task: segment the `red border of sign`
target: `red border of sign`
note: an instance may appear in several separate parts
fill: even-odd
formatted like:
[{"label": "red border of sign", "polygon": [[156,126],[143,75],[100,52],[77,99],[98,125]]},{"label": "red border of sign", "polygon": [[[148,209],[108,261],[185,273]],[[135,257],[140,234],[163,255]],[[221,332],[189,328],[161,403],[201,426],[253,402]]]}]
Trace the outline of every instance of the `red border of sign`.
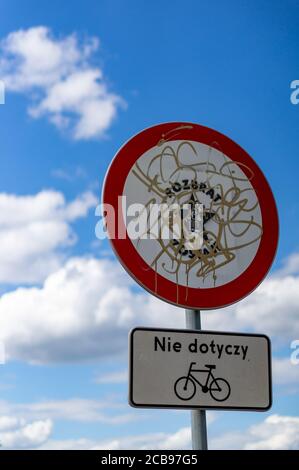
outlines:
[{"label": "red border of sign", "polygon": [[[137,159],[145,152],[156,145],[161,139],[163,135],[167,135],[179,127],[183,127],[182,131],[175,131],[168,141],[180,139],[197,141],[211,146],[222,151],[232,160],[242,162],[252,170],[254,175],[251,181],[257,195],[261,210],[263,225],[263,233],[259,247],[254,260],[242,274],[232,281],[222,286],[211,288],[188,288],[188,297],[186,301],[186,288],[167,279],[155,272],[143,259],[136,250],[129,237],[110,239],[112,246],[122,265],[137,282],[148,291],[159,298],[177,306],[186,308],[213,309],[227,306],[240,300],[253,291],[261,282],[268,272],[275,256],[278,242],[278,216],[275,201],[269,185],[264,175],[252,158],[237,144],[224,135],[214,130],[197,124],[182,122],[173,122],[160,124],[144,130],[132,138],[118,151],[107,172],[103,189],[103,204],[110,204],[114,207],[117,220],[115,233],[119,233],[118,228],[126,233],[123,218],[118,215],[118,196],[122,196],[127,175]],[[246,168],[242,168],[249,178],[251,176]]]}]

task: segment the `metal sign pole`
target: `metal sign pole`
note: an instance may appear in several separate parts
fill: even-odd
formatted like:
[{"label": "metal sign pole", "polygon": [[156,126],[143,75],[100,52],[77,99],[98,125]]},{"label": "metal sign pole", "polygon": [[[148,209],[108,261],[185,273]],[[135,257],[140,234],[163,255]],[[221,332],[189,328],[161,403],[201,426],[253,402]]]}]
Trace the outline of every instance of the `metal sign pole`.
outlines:
[{"label": "metal sign pole", "polygon": [[[207,437],[206,412],[205,410],[191,410],[192,444],[193,450],[208,450]],[[186,309],[186,327],[189,329],[194,329],[201,330],[201,315],[200,310]]]}]

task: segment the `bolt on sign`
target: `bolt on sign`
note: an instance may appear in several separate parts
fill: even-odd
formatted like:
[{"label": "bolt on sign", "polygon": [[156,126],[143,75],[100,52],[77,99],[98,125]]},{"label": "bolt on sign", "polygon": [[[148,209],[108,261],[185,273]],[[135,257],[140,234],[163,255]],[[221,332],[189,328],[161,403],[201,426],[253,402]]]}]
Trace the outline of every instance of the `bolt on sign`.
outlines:
[{"label": "bolt on sign", "polygon": [[243,298],[255,289],[266,275],[272,263],[276,250],[278,238],[278,216],[272,192],[262,172],[247,152],[229,138],[211,129],[195,124],[178,122],[161,124],[142,131],[126,143],[115,156],[106,175],[103,191],[103,200],[108,234],[114,250],[125,269],[142,287],[161,299],[177,306],[192,309],[213,309],[229,305]]},{"label": "bolt on sign", "polygon": [[264,335],[185,330],[135,328],[130,335],[130,381],[129,400],[131,405],[135,407],[227,409],[264,411],[270,408],[272,403],[271,384],[270,339]]}]

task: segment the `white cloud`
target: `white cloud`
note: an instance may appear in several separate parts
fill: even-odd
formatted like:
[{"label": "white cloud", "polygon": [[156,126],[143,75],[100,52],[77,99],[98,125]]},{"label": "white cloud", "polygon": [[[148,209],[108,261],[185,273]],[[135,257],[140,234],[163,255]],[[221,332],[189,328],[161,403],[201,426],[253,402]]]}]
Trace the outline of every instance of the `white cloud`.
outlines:
[{"label": "white cloud", "polygon": [[227,433],[219,437],[212,440],[211,448],[216,449],[233,449],[256,450],[292,450],[299,449],[299,417],[284,416],[276,415],[270,415],[262,422],[254,425],[245,430]]},{"label": "white cloud", "polygon": [[50,439],[44,444],[39,447],[38,450],[90,450],[92,447],[96,445],[96,442],[89,439],[84,438],[80,438],[78,439],[63,439],[65,440]]},{"label": "white cloud", "polygon": [[0,416],[0,437],[1,447],[4,449],[19,449],[36,448],[46,442],[51,434],[53,426],[52,421],[48,419],[35,421],[31,422],[27,422],[23,419],[9,416]]},{"label": "white cloud", "polygon": [[[276,415],[270,415],[261,422],[246,429],[225,433],[218,437],[209,437],[209,449],[261,450],[299,450],[299,417],[284,416]],[[191,448],[191,432],[190,427],[184,427],[173,433],[169,433],[161,432],[145,434],[131,435],[98,441],[83,438],[75,440],[66,440],[62,441],[50,440],[40,447],[44,449],[80,449],[113,450],[145,450],[149,449],[162,450],[166,450],[179,449],[183,450]]]},{"label": "white cloud", "polygon": [[165,449],[189,449],[191,445],[191,431],[190,427],[186,427],[181,429],[175,433],[164,437],[160,443],[158,444],[158,448],[162,450]]},{"label": "white cloud", "polygon": [[[53,420],[60,420],[90,422],[101,422],[105,424],[119,424],[129,422],[121,419],[121,414],[117,415],[114,422],[111,415],[103,419],[102,411],[108,408],[113,409],[113,404],[92,400],[70,399],[68,400],[23,404],[6,404],[2,402],[0,406],[2,412],[5,408],[10,414],[0,416],[0,440],[3,448],[28,448],[37,447],[41,449],[74,449],[121,450],[138,449],[142,450],[151,449],[161,450],[182,449],[191,449],[191,430],[189,426],[181,428],[173,433],[160,431],[158,432],[133,435],[128,434],[124,436],[107,439],[90,439],[86,438],[59,440],[52,439],[51,434],[53,426]],[[263,420],[242,430],[238,429],[232,432],[227,432],[215,437],[209,428],[209,448],[214,449],[267,450],[292,450],[299,449],[299,416],[284,416],[273,414],[268,416]],[[214,415],[207,412],[208,422],[214,421]],[[115,405],[115,409],[122,408],[122,405]]]},{"label": "white cloud", "polygon": [[299,417],[282,416],[276,415],[271,415],[265,419],[265,421],[250,428],[249,433],[249,440],[252,441],[244,445],[244,449],[250,450],[254,449],[261,450],[261,449],[268,450],[276,450],[280,449],[285,450],[292,450],[299,449]]},{"label": "white cloud", "polygon": [[282,264],[282,267],[273,274],[273,277],[281,277],[295,274],[299,274],[299,253],[293,253],[284,260]]},{"label": "white cloud", "polygon": [[242,301],[232,306],[212,312],[208,312],[204,314],[203,328],[205,328],[241,331],[253,331],[270,335],[271,339],[275,339],[275,348],[283,344],[289,346],[290,341],[299,337],[299,318],[298,314],[299,302],[299,276],[293,275],[281,276],[270,277],[261,284],[258,289]]},{"label": "white cloud", "polygon": [[191,445],[191,431],[189,427],[179,429],[176,433],[171,434],[162,432],[135,436],[131,436],[104,441],[90,447],[94,450],[106,450],[104,449],[114,450],[139,449],[137,450],[154,449],[158,450],[185,449],[189,449]]},{"label": "white cloud", "polygon": [[20,421],[19,419],[13,416],[0,416],[0,433],[4,431],[8,431],[9,430],[14,429],[19,425]]},{"label": "white cloud", "polygon": [[[48,276],[41,288],[21,288],[3,295],[0,301],[0,332],[5,345],[7,358],[43,363],[61,361],[65,362],[108,357],[124,354],[127,349],[127,336],[129,329],[139,325],[175,327],[185,327],[184,310],[169,305],[146,293],[133,291],[134,283],[117,263],[106,259],[82,258],[72,258],[66,262],[64,266]],[[294,275],[284,278],[269,278],[252,294],[240,303],[220,311],[203,313],[203,327],[222,331],[254,331],[266,333],[278,343],[289,345],[292,338],[299,337],[299,319],[297,314],[299,305],[299,278]],[[67,206],[63,213],[70,217],[74,217],[81,213],[80,204]]]},{"label": "white cloud", "polygon": [[91,258],[75,258],[69,260],[65,265],[46,279],[42,288],[19,288],[15,291],[4,294],[0,300],[0,334],[5,345],[6,357],[37,362],[72,361],[122,354],[126,348],[128,329],[137,323],[166,324],[176,318],[183,321],[182,311],[170,308],[156,299],[143,293],[135,295],[130,288],[132,283],[130,279],[116,263],[108,260],[98,260]]},{"label": "white cloud", "polygon": [[[96,400],[80,398],[71,398],[60,400],[46,400],[30,403],[13,403],[5,401],[0,401],[0,442],[3,449],[41,448],[52,446],[50,438],[53,428],[53,422],[92,423],[99,423],[105,426],[109,425],[118,427],[122,425],[126,426],[133,421],[138,421],[146,416],[142,414],[133,412],[128,406],[108,398],[100,400]],[[85,448],[90,448],[97,443],[86,439],[80,439],[77,441],[54,441],[56,448],[71,448],[71,442],[74,442],[74,448],[81,448],[85,442]]]},{"label": "white cloud", "polygon": [[50,272],[56,271],[64,259],[60,249],[73,244],[77,240],[70,224],[77,219],[86,216],[90,208],[96,205],[97,200],[91,192],[84,193],[71,202],[67,203],[62,193],[56,191],[46,190],[34,195],[21,196],[10,194],[0,193],[0,283],[30,283],[42,281]]},{"label": "white cloud", "polygon": [[53,450],[58,449],[62,449],[66,450],[70,449],[89,450],[87,449],[98,450],[128,450],[132,449],[137,450],[144,450],[153,449],[157,450],[186,449],[191,449],[191,431],[189,427],[182,428],[172,434],[163,432],[143,434],[122,437],[99,441],[82,438],[80,439],[60,440],[49,440],[39,448]]},{"label": "white cloud", "polygon": [[106,399],[100,400],[96,400],[80,398],[70,398],[62,400],[47,400],[31,403],[11,403],[3,401],[0,402],[0,432],[16,427],[16,425],[24,424],[29,421],[44,421],[49,419],[52,421],[58,420],[90,423],[95,422],[102,423],[106,425],[119,425],[124,424],[141,419],[142,415],[138,415],[129,408],[121,403],[116,402]]},{"label": "white cloud", "polygon": [[97,38],[90,38],[81,44],[75,34],[60,38],[54,38],[49,28],[42,26],[11,32],[0,44],[3,58],[0,62],[0,73],[8,90],[29,94],[32,102],[28,113],[35,118],[47,116],[52,123],[60,129],[67,129],[74,139],[88,139],[103,136],[116,116],[119,106],[125,103],[122,99],[108,90],[107,83],[101,68],[93,65],[93,56],[100,46]]},{"label": "white cloud", "polygon": [[95,383],[102,384],[113,384],[126,383],[128,379],[128,371],[126,370],[122,370],[122,371],[107,373],[95,378]]}]

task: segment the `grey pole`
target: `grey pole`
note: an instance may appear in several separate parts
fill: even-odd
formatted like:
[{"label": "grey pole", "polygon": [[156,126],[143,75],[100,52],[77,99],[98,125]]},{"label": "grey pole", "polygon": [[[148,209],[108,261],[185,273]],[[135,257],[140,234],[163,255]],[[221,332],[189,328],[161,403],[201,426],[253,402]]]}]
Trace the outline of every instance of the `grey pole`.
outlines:
[{"label": "grey pole", "polygon": [[[207,439],[207,435],[206,414],[205,410],[191,410],[192,444],[193,450],[208,450]],[[192,310],[186,309],[186,327],[189,329],[194,329],[201,330],[201,315],[200,310]]]}]

